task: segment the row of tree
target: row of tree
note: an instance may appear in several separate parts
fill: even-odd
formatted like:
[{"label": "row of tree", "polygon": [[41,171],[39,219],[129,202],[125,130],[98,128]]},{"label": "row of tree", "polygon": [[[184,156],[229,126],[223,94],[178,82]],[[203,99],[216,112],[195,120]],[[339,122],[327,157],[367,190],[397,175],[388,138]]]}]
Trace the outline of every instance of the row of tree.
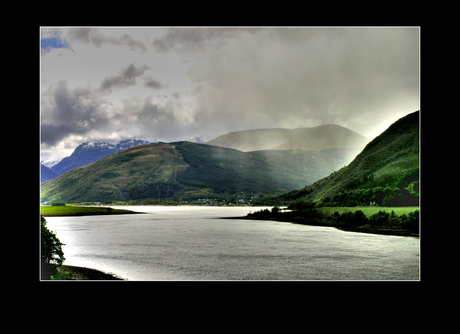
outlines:
[{"label": "row of tree", "polygon": [[[386,206],[419,206],[419,195],[414,191],[410,191],[404,188],[379,187],[375,187],[370,189],[359,189],[341,193],[332,197],[325,197],[322,202],[322,206],[333,207],[337,207],[342,206],[346,207],[363,206],[375,205]],[[414,189],[413,185],[411,189]]]},{"label": "row of tree", "polygon": [[408,230],[416,232],[419,228],[419,210],[398,216],[392,210],[391,213],[381,210],[368,218],[361,209],[353,212],[349,211],[341,214],[336,211],[333,215],[324,214],[317,210],[314,204],[309,202],[296,202],[288,205],[288,212],[283,212],[276,206],[270,210],[266,209],[249,214],[248,217],[252,218],[261,219],[287,221],[299,223],[327,225],[349,227],[361,227],[376,228],[397,229]]},{"label": "row of tree", "polygon": [[360,209],[354,212],[345,212],[340,215],[337,211],[332,215],[332,219],[336,224],[349,227],[368,226],[374,228],[393,228],[418,231],[419,227],[419,210],[398,216],[393,211],[390,213],[384,211],[380,211],[368,218]]}]

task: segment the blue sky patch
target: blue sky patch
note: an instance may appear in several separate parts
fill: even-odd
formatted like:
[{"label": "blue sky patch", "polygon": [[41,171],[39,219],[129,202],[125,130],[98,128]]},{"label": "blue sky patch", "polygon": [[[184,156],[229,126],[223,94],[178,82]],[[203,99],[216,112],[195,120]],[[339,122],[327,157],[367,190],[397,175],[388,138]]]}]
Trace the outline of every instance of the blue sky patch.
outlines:
[{"label": "blue sky patch", "polygon": [[50,38],[45,38],[41,39],[41,48],[42,48],[47,51],[51,50],[53,48],[64,48],[68,47],[68,44],[64,42],[58,37],[52,37]]}]

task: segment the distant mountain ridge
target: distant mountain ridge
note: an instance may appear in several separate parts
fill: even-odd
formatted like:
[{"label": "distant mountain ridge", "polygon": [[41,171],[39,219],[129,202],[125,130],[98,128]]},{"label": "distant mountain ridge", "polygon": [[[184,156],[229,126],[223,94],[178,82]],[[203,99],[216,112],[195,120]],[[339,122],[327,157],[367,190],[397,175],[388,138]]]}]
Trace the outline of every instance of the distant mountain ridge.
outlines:
[{"label": "distant mountain ridge", "polygon": [[148,141],[132,138],[128,139],[122,140],[117,143],[112,143],[104,141],[85,142],[79,145],[69,157],[64,158],[57,164],[51,167],[51,170],[58,175],[60,175],[74,168],[89,164],[109,155],[132,147],[149,143]]},{"label": "distant mountain ridge", "polygon": [[41,168],[40,173],[41,179],[40,181],[41,183],[52,179],[56,178],[58,175],[45,165],[41,164]]},{"label": "distant mountain ridge", "polygon": [[46,161],[42,160],[41,163],[43,165],[46,167],[50,168],[60,162],[60,160],[61,160],[63,159],[60,159],[56,160],[50,160]]},{"label": "distant mountain ridge", "polygon": [[332,124],[328,124],[310,128],[286,129],[279,128],[239,131],[220,136],[206,143],[212,145],[236,149],[245,152],[261,150],[288,150],[295,149],[319,151],[325,149],[358,147],[363,148],[369,141],[369,139],[353,131],[341,126]]}]

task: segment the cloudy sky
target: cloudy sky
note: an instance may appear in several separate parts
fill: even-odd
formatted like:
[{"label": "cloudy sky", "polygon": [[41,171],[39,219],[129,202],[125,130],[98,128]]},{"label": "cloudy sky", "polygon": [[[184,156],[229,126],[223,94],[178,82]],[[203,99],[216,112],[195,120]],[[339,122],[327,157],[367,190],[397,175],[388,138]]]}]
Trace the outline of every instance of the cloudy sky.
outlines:
[{"label": "cloudy sky", "polygon": [[42,160],[58,159],[70,155],[77,145],[87,140],[108,139],[116,140],[135,136],[152,141],[156,138],[165,141],[181,140],[192,135],[219,134],[248,129],[281,127],[288,128],[309,127],[324,124],[339,124],[372,139],[402,116],[419,109],[419,29],[407,27],[364,28],[246,27],[173,27],[169,28],[149,27],[81,28],[41,27],[40,31],[41,147]]}]

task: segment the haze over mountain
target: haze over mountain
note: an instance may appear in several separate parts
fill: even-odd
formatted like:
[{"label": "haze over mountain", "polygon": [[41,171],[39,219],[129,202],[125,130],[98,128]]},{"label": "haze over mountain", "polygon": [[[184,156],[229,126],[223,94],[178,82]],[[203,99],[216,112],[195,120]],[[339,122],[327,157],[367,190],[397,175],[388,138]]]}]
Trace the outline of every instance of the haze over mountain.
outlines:
[{"label": "haze over mountain", "polygon": [[338,125],[329,124],[310,128],[286,129],[262,129],[233,132],[218,137],[208,142],[209,145],[213,145],[236,149],[244,152],[260,150],[290,150],[294,149],[320,151],[324,149],[357,147],[362,148],[369,142],[369,139],[346,128]]},{"label": "haze over mountain", "polygon": [[302,189],[291,192],[269,200],[273,203],[286,203],[292,201],[310,201],[319,205],[330,206],[344,206],[367,205],[373,203],[379,205],[397,206],[418,205],[420,180],[419,179],[419,126],[420,112],[416,111],[401,118],[373,140],[358,154],[350,164],[334,172],[328,176]]}]

